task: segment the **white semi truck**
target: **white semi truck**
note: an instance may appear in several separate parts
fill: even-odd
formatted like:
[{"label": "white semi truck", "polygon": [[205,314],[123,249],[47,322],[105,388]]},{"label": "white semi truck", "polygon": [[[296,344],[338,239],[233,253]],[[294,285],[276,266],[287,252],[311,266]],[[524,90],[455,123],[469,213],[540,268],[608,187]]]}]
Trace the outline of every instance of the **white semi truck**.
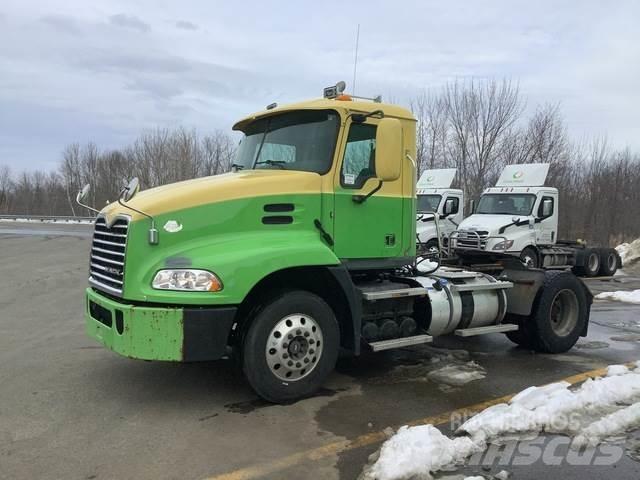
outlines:
[{"label": "white semi truck", "polygon": [[557,188],[544,186],[550,164],[507,165],[495,186],[484,191],[472,215],[462,221],[456,231],[450,235],[451,246],[457,255],[469,257],[479,250],[497,253],[504,253],[519,257],[526,266],[532,268],[561,269],[572,268],[576,274],[586,276],[613,275],[622,262],[614,248],[590,247],[583,242],[558,240],[558,218],[559,204]]},{"label": "white semi truck", "polygon": [[[417,225],[416,229],[418,253],[435,252],[438,248],[438,232],[445,243],[451,233],[455,231],[463,218],[464,197],[462,190],[450,188],[457,172],[455,168],[449,169],[434,169],[423,172],[417,184]],[[434,218],[434,214],[438,216],[438,223]]]}]

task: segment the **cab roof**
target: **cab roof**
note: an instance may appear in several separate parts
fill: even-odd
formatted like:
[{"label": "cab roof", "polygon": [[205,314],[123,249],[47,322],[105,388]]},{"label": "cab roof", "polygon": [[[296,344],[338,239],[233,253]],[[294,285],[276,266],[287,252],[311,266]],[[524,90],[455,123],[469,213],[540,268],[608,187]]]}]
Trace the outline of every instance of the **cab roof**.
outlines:
[{"label": "cab roof", "polygon": [[417,121],[410,110],[391,104],[357,100],[343,100],[322,98],[284,105],[267,110],[259,111],[240,120],[234,124],[233,130],[242,130],[249,123],[259,118],[262,118],[289,111],[302,110],[335,110],[346,112],[370,113],[378,110],[382,110],[386,116],[413,121]]}]

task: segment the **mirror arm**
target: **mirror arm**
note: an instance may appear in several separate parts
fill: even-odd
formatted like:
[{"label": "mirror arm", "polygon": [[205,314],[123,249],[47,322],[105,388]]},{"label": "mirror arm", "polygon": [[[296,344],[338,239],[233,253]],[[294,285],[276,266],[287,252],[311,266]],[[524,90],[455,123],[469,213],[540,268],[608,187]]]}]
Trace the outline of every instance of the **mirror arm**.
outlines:
[{"label": "mirror arm", "polygon": [[82,203],[77,199],[76,198],[76,203],[81,206],[87,209],[96,214],[99,214],[100,212],[100,211],[87,205]]},{"label": "mirror arm", "polygon": [[351,118],[352,118],[352,122],[357,123],[363,123],[365,122],[367,118],[374,116],[377,118],[384,118],[384,112],[381,110],[377,110],[366,114],[354,113],[350,114]]},{"label": "mirror arm", "polygon": [[383,182],[384,181],[380,180],[377,186],[367,194],[365,195],[353,195],[352,198],[353,202],[360,204],[364,203],[365,201],[377,192],[382,188]]},{"label": "mirror arm", "polygon": [[78,193],[78,195],[76,197],[76,203],[82,207],[87,209],[90,211],[96,213],[94,214],[98,214],[101,212],[100,211],[81,202],[80,199],[80,193]]},{"label": "mirror arm", "polygon": [[154,245],[159,244],[158,231],[156,227],[155,220],[152,216],[145,213],[130,206],[125,204],[122,200],[122,196],[126,190],[126,187],[121,193],[118,199],[118,203],[125,208],[133,211],[150,219],[151,221],[151,226],[148,232],[149,235],[148,240],[149,244]]}]

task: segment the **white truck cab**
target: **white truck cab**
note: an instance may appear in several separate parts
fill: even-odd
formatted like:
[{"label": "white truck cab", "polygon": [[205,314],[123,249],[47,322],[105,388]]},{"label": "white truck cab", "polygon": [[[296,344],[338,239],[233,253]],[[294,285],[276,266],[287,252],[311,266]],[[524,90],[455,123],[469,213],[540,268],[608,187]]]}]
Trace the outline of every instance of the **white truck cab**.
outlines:
[{"label": "white truck cab", "polygon": [[438,248],[438,241],[436,225],[434,218],[434,212],[438,215],[438,227],[441,237],[445,241],[452,232],[456,230],[463,218],[463,212],[464,198],[462,190],[450,188],[456,174],[456,168],[450,169],[434,169],[423,172],[417,184],[417,226],[416,230],[418,242],[418,250],[422,252]]},{"label": "white truck cab", "polygon": [[451,235],[452,248],[459,254],[480,250],[496,253],[503,253],[518,256],[528,268],[565,268],[572,267],[576,273],[593,276],[599,273],[603,275],[612,275],[621,263],[613,248],[587,248],[584,243],[562,240],[558,240],[558,213],[559,209],[558,192],[556,188],[544,186],[550,164],[507,165],[495,186],[485,189],[472,215],[463,220],[455,233]]}]

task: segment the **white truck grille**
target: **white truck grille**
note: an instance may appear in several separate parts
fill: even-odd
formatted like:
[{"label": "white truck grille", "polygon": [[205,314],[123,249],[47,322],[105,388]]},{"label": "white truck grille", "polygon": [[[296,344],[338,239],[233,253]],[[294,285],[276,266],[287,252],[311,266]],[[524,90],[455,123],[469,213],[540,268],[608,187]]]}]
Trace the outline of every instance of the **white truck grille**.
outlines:
[{"label": "white truck grille", "polygon": [[122,296],[124,282],[124,269],[129,220],[121,217],[117,218],[109,227],[104,217],[97,217],[95,224],[90,259],[89,284],[98,289],[117,296]]},{"label": "white truck grille", "polygon": [[456,231],[455,240],[455,248],[464,249],[480,249],[484,250],[486,247],[489,231],[470,231],[460,230]]}]

